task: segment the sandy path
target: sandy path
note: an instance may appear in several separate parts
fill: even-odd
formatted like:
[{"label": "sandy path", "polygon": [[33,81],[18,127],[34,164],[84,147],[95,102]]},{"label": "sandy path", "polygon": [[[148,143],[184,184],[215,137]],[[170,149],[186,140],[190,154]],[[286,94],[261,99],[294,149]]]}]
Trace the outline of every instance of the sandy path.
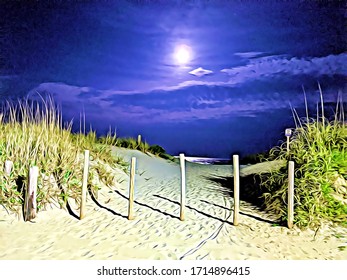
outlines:
[{"label": "sandy path", "polygon": [[212,190],[218,188],[218,184],[208,179],[215,176],[230,176],[232,171],[230,166],[212,166],[187,163],[187,197],[186,220],[182,222],[179,218],[180,173],[178,165],[144,155],[136,151],[131,152],[117,148],[117,153],[129,160],[131,156],[136,156],[138,160],[136,183],[135,205],[134,210],[135,218],[132,222],[127,219],[128,195],[128,180],[116,185],[113,189],[104,189],[100,191],[97,204],[90,199],[88,201],[86,218],[80,221],[59,209],[40,212],[34,223],[19,221],[12,216],[8,216],[4,210],[0,209],[0,259],[161,259],[172,260],[181,259],[185,260],[192,259],[234,259],[238,260],[255,259],[347,259],[347,251],[338,248],[346,245],[347,237],[346,229],[340,228],[333,229],[328,227],[319,230],[315,237],[315,232],[309,230],[301,232],[297,229],[289,230],[284,227],[273,226],[270,215],[260,212],[256,207],[244,202],[241,203],[241,224],[235,228],[232,224],[232,198]]}]

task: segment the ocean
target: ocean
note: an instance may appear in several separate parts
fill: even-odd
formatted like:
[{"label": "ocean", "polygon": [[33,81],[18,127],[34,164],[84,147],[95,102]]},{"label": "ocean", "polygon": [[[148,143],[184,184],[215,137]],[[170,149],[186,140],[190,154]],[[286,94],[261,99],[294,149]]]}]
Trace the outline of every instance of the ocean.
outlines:
[{"label": "ocean", "polygon": [[[228,158],[217,158],[199,157],[193,157],[185,156],[185,159],[189,162],[197,163],[207,165],[205,164],[218,165],[228,165],[232,164],[232,160]],[[175,158],[179,158],[179,156],[175,156]]]}]

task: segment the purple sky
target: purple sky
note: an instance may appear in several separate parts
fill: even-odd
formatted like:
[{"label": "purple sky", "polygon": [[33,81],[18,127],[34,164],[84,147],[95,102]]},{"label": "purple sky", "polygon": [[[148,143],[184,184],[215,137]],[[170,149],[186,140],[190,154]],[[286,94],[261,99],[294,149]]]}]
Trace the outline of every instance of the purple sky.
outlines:
[{"label": "purple sky", "polygon": [[[85,113],[87,122],[101,134],[114,127],[120,136],[135,136],[140,133],[148,142],[162,145],[169,153],[176,154],[184,152],[190,155],[228,157],[235,152],[243,154],[265,151],[283,139],[284,128],[293,125],[289,103],[300,110],[304,107],[302,85],[306,88],[312,114],[319,99],[317,81],[321,84],[326,102],[335,102],[338,94],[347,100],[346,86],[347,68],[345,9],[344,1],[175,1],[63,1],[1,1],[1,13],[0,99],[15,98],[29,94],[30,98],[37,98],[36,92],[49,92],[63,109],[63,115],[66,120],[73,118],[77,128],[81,111]],[[189,52],[178,58],[177,51],[182,45]]]}]

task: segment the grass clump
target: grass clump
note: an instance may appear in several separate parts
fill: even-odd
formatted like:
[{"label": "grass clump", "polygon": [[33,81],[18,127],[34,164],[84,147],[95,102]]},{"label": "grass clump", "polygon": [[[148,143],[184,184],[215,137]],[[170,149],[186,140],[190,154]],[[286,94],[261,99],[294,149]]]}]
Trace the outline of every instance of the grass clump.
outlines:
[{"label": "grass clump", "polygon": [[[111,173],[100,167],[107,164],[113,167],[126,165],[121,159],[113,157],[109,145],[97,143],[95,132],[92,131],[86,135],[82,134],[71,134],[72,123],[63,125],[61,115],[51,98],[42,103],[31,103],[27,101],[22,101],[15,105],[7,103],[3,107],[0,117],[0,165],[0,204],[11,211],[19,213],[22,207],[24,199],[23,193],[27,185],[29,168],[35,165],[39,167],[39,174],[37,196],[37,206],[39,210],[51,203],[57,203],[64,208],[69,198],[75,200],[79,205],[80,201],[83,173],[83,153],[86,149],[90,150],[91,160],[99,164],[90,165],[89,179],[91,182],[96,175],[101,182],[110,187],[115,179]],[[4,164],[5,160],[12,160],[13,168],[10,175],[4,174]],[[90,188],[93,192],[101,186],[95,184]]]},{"label": "grass clump", "polygon": [[[294,161],[295,165],[295,197],[294,206],[295,208],[294,223],[300,227],[310,227],[312,228],[320,226],[323,221],[329,221],[347,226],[347,131],[347,127],[344,118],[342,101],[338,100],[336,107],[334,120],[330,121],[324,117],[323,93],[320,90],[321,98],[321,117],[318,113],[316,119],[309,118],[308,114],[306,97],[305,96],[306,112],[306,118],[301,119],[293,108],[293,115],[296,125],[290,143],[290,150],[288,151],[285,143],[270,150],[267,160],[273,160],[282,159]],[[287,166],[267,174],[263,174],[261,186],[266,190],[263,195],[265,199],[265,208],[280,215],[283,222],[287,219],[287,197],[288,179]]]}]

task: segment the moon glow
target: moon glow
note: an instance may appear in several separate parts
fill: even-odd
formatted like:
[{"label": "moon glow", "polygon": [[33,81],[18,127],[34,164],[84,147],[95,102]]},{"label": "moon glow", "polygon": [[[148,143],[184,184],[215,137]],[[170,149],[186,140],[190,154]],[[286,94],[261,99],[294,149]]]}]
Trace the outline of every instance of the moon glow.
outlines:
[{"label": "moon glow", "polygon": [[184,65],[188,63],[191,59],[192,57],[192,51],[190,47],[188,45],[182,44],[183,45],[179,45],[175,48],[174,55],[174,59],[177,64]]}]

